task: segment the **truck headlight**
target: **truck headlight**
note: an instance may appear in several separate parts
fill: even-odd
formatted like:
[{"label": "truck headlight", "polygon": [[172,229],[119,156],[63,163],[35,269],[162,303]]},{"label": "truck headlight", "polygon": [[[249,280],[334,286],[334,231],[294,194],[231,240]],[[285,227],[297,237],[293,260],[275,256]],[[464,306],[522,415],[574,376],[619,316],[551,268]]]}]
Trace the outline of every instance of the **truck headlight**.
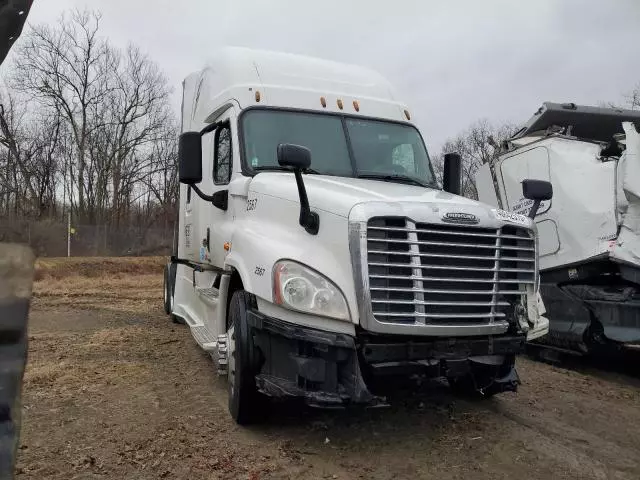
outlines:
[{"label": "truck headlight", "polygon": [[344,320],[350,320],[349,310],[344,296],[335,284],[320,274],[307,267],[292,261],[281,261],[276,263],[273,272],[274,302],[287,308],[307,313]]}]

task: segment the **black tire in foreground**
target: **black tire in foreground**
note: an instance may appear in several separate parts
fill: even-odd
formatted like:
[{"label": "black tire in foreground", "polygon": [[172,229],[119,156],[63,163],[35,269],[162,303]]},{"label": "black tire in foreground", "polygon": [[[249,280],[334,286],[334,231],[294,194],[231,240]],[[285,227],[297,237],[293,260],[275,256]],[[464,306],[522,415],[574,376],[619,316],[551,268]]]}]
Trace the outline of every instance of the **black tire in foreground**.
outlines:
[{"label": "black tire in foreground", "polygon": [[25,246],[0,243],[0,479],[14,479],[14,466],[19,443],[22,407],[21,397],[24,369],[27,358],[28,336],[28,316],[33,278],[34,258],[31,249]]},{"label": "black tire in foreground", "polygon": [[239,290],[234,293],[231,300],[229,312],[228,349],[229,358],[228,371],[228,405],[231,416],[238,424],[243,425],[255,423],[264,417],[267,399],[257,391],[255,377],[257,370],[257,362],[255,349],[252,336],[249,330],[247,319],[247,311],[251,307],[253,300],[252,296],[244,290]]}]

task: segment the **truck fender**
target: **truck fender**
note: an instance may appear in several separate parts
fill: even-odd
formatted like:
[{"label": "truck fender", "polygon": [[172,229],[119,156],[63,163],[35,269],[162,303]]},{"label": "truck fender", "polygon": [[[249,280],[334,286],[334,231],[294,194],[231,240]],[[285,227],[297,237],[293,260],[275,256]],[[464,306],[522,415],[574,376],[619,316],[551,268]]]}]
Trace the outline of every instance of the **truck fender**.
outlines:
[{"label": "truck fender", "polygon": [[230,252],[225,259],[225,263],[226,267],[231,267],[237,271],[242,281],[244,288],[244,290],[250,293],[253,293],[253,291],[250,272],[243,259],[236,253]]}]

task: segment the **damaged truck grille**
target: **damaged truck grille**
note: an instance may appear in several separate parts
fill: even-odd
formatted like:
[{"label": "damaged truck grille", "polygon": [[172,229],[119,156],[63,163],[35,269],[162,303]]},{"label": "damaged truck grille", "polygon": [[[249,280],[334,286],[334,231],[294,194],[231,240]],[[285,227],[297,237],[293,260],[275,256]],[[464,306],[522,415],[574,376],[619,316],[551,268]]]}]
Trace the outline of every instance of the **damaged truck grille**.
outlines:
[{"label": "damaged truck grille", "polygon": [[498,229],[459,225],[416,223],[406,218],[384,217],[370,219],[367,226],[367,252],[368,280],[373,314],[378,322],[408,324],[488,324],[496,320],[505,320],[513,311],[513,306],[519,295],[526,294],[526,284],[534,285],[535,279],[535,238],[530,230],[513,226],[504,226]]}]

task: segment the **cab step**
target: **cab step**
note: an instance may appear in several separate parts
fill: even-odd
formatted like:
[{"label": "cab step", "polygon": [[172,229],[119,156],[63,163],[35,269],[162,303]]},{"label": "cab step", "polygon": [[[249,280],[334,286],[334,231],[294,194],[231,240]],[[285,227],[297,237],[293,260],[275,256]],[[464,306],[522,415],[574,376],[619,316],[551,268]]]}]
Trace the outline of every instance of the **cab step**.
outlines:
[{"label": "cab step", "polygon": [[213,305],[217,305],[219,297],[219,293],[218,289],[212,287],[210,288],[196,288],[196,291],[202,300],[207,303]]},{"label": "cab step", "polygon": [[209,331],[207,327],[203,325],[199,326],[190,326],[191,332],[193,337],[203,350],[209,353],[214,353],[217,349],[217,339],[215,335]]}]

